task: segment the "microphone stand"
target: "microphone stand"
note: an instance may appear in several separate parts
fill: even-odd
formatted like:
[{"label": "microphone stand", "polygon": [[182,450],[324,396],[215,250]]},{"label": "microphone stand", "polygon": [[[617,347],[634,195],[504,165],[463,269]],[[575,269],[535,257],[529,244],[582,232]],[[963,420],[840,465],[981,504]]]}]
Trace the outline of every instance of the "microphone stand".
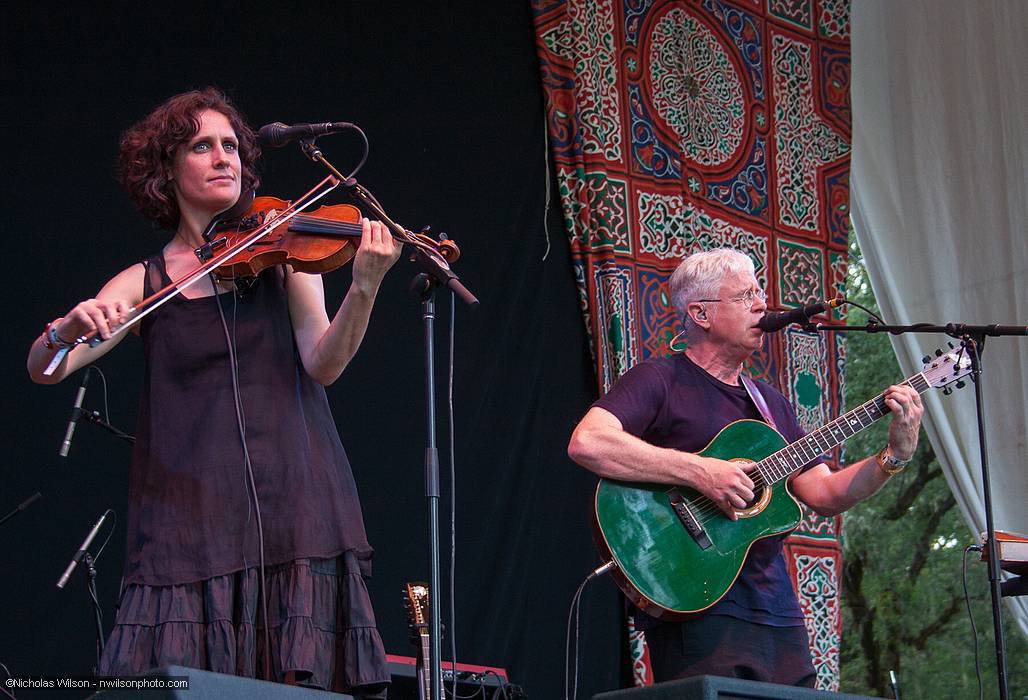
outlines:
[{"label": "microphone stand", "polygon": [[96,664],[93,675],[96,676],[99,672],[104,645],[102,613],[99,602],[96,586],[97,571],[95,565],[95,560],[89,552],[85,552],[81,558],[87,569],[86,586],[94,612],[96,629]]},{"label": "microphone stand", "polygon": [[988,567],[995,642],[997,674],[1000,700],[1008,700],[1008,690],[1002,618],[1001,597],[1000,565],[994,525],[985,423],[985,413],[982,384],[980,380],[982,371],[981,356],[986,337],[1028,335],[1028,327],[1007,325],[973,325],[953,323],[938,325],[923,323],[908,325],[887,325],[873,322],[862,326],[843,326],[820,323],[807,323],[802,326],[804,330],[812,332],[841,332],[858,331],[870,333],[885,332],[896,335],[912,332],[917,333],[942,333],[961,340],[968,351],[972,369],[971,378],[975,386],[976,411],[987,534]]},{"label": "microphone stand", "polygon": [[[412,235],[388,216],[371,193],[357,182],[354,177],[345,177],[325,159],[322,152],[315,144],[313,139],[300,139],[300,145],[305,155],[312,160],[320,163],[339,179],[342,188],[349,193],[359,206],[367,211],[386,225],[395,238],[405,243],[411,243]],[[450,289],[471,308],[478,308],[479,300],[462,284],[441,255],[426,253],[422,246],[411,244],[412,259],[431,277],[440,285]]]},{"label": "microphone stand", "polygon": [[86,421],[94,424],[106,430],[116,437],[131,444],[135,444],[135,437],[124,432],[114,426],[102,418],[100,412],[95,410],[91,411],[79,408],[79,418]]},{"label": "microphone stand", "polygon": [[94,670],[94,677],[99,671],[104,645],[102,614],[96,588],[96,580],[97,572],[95,564],[95,559],[88,550],[104,523],[109,513],[116,519],[116,514],[109,509],[103,513],[90,531],[61,576],[56,585],[59,590],[64,588],[79,563],[83,564],[87,570],[86,588],[94,614],[96,626],[96,666]]},{"label": "microphone stand", "polygon": [[439,465],[436,432],[436,397],[434,377],[434,330],[436,281],[423,272],[413,278],[410,291],[421,299],[425,358],[426,432],[426,445],[424,461],[425,493],[428,509],[430,588],[431,593],[429,597],[430,657],[426,670],[430,675],[430,700],[443,700],[441,646],[441,606],[440,539],[439,516],[440,486]]},{"label": "microphone stand", "polygon": [[313,138],[299,140],[301,148],[308,158],[323,165],[342,183],[342,188],[349,193],[359,206],[387,225],[395,239],[408,243],[412,253],[410,258],[424,270],[414,277],[410,289],[422,299],[422,316],[424,328],[426,399],[426,427],[427,441],[424,461],[426,498],[428,506],[430,588],[429,605],[430,657],[426,669],[430,674],[430,700],[442,700],[441,640],[440,571],[440,539],[438,518],[440,494],[439,463],[436,436],[436,401],[434,375],[434,347],[435,291],[438,286],[448,288],[473,309],[479,307],[479,301],[461,282],[441,255],[424,251],[424,246],[411,244],[412,235],[388,216],[371,193],[361,186],[353,176],[345,177],[326,160],[322,152],[315,144]]}]

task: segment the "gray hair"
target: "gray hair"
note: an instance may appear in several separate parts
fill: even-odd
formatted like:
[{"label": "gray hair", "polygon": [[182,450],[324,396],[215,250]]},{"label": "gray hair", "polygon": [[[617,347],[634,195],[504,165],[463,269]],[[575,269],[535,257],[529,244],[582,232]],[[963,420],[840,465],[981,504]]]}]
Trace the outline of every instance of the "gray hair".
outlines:
[{"label": "gray hair", "polygon": [[681,316],[686,330],[693,326],[686,312],[689,303],[701,299],[712,299],[717,297],[722,283],[726,276],[742,272],[755,273],[753,260],[746,254],[731,248],[723,247],[694,253],[686,257],[670,277],[669,286],[672,303]]}]

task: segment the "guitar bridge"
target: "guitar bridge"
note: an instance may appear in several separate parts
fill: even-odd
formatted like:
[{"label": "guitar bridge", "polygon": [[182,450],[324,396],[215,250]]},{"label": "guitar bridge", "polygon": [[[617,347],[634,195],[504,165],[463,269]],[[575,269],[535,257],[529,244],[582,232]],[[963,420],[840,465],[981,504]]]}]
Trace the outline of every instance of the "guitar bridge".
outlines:
[{"label": "guitar bridge", "polygon": [[677,488],[673,488],[666,492],[672,508],[687,531],[701,549],[705,550],[712,547],[712,542],[708,534],[693,513],[681,491]]}]

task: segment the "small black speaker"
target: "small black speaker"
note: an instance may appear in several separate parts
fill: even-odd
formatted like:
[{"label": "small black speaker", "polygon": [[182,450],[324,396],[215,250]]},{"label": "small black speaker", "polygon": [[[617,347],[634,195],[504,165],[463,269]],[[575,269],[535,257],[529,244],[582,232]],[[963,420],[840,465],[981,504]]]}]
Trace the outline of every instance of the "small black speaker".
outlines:
[{"label": "small black speaker", "polygon": [[146,678],[158,679],[165,682],[187,680],[189,688],[146,688],[144,692],[134,687],[114,688],[100,691],[91,696],[89,700],[135,700],[141,697],[153,700],[323,700],[328,697],[340,700],[353,700],[352,695],[328,694],[324,691],[223,674],[177,666],[164,666],[148,674]]},{"label": "small black speaker", "polygon": [[713,676],[699,676],[693,678],[657,684],[652,686],[605,692],[594,695],[592,700],[859,700],[873,700],[867,696],[834,693],[810,689],[738,679]]}]

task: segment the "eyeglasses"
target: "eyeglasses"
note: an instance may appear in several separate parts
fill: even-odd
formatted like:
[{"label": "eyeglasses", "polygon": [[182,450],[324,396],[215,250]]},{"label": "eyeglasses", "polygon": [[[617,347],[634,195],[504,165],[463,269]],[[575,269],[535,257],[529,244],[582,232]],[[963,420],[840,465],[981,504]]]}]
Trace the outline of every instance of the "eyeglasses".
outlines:
[{"label": "eyeglasses", "polygon": [[767,294],[765,290],[761,289],[750,289],[741,294],[726,300],[718,299],[699,299],[698,302],[723,302],[742,303],[748,306],[752,306],[757,298],[764,303],[767,299]]}]

